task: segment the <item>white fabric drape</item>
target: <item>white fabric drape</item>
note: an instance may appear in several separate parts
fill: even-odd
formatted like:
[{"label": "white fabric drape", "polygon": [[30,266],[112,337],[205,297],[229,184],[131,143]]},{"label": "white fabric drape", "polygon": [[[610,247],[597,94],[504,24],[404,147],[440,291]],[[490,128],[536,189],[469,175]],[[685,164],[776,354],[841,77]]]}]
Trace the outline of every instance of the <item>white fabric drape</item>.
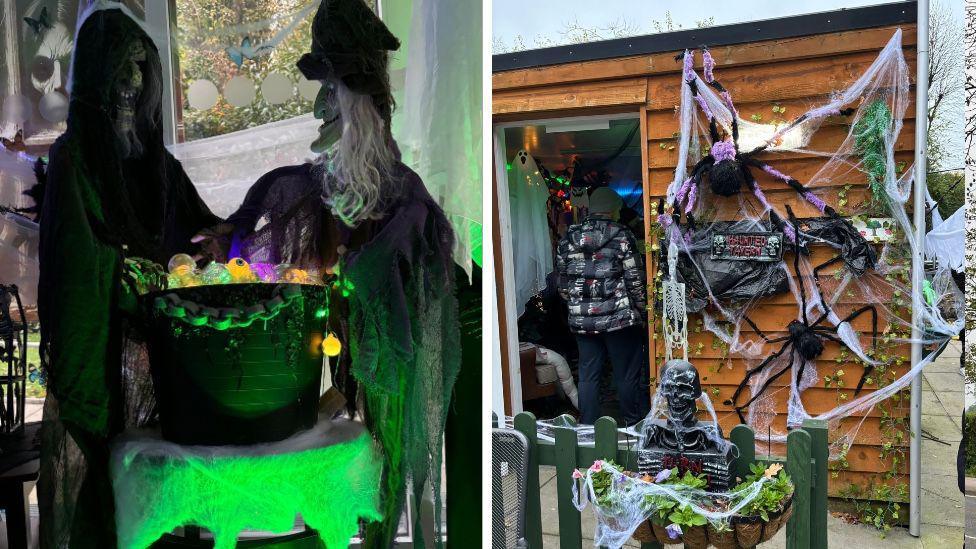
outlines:
[{"label": "white fabric drape", "polygon": [[318,135],[317,129],[322,124],[310,114],[222,135],[168,146],[169,150],[182,164],[186,172],[214,214],[225,217],[237,209],[249,189],[260,176],[278,167],[303,163],[314,156],[308,147]]},{"label": "white fabric drape", "polygon": [[966,208],[962,207],[945,220],[937,223],[938,210],[933,208],[933,229],[925,235],[925,253],[927,258],[936,260],[942,268],[950,269],[954,271],[961,271],[965,262],[966,245],[965,240],[965,218]]},{"label": "white fabric drape", "polygon": [[395,95],[398,103],[394,118],[394,135],[399,143],[406,163],[420,175],[431,194],[445,210],[455,228],[458,244],[455,250],[455,259],[470,275],[473,255],[477,255],[482,221],[482,9],[481,2],[461,1],[413,0],[403,93]]}]

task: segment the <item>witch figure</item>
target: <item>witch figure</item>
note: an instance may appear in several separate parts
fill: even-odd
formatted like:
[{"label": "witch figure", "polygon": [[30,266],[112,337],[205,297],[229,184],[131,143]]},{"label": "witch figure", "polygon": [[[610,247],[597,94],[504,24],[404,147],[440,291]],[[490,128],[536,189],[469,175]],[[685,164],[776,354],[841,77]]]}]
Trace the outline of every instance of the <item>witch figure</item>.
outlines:
[{"label": "witch figure", "polygon": [[141,426],[153,417],[153,404],[147,364],[126,311],[134,308],[135,297],[122,282],[125,257],[142,257],[164,264],[171,255],[192,249],[189,238],[200,229],[220,222],[201,200],[179,163],[163,148],[161,113],[162,81],[159,53],[146,32],[123,9],[92,9],[86,13],[76,38],[69,88],[71,93],[66,131],[51,148],[46,190],[41,206],[39,304],[42,362],[48,373],[49,391],[45,403],[39,494],[41,547],[116,547],[113,496],[108,472],[109,440],[128,426]]},{"label": "witch figure", "polygon": [[[406,480],[410,477],[417,510],[429,479],[435,499],[435,543],[440,542],[440,468],[445,421],[461,358],[453,252],[454,234],[443,211],[430,195],[418,175],[402,163],[390,130],[393,103],[387,71],[388,51],[396,50],[400,43],[362,0],[325,0],[313,20],[311,50],[297,64],[306,78],[322,82],[314,113],[324,122],[312,149],[320,154],[310,163],[279,168],[260,178],[247,194],[241,207],[222,224],[203,232],[197,240],[212,250],[229,249],[228,255],[252,262],[288,263],[338,274],[354,288],[343,304],[332,307],[332,315],[341,316],[348,350],[333,373],[333,385],[340,388],[382,447],[384,456],[383,521],[367,525],[365,547],[386,548],[393,544],[405,499]],[[418,520],[414,544],[423,547]]]}]

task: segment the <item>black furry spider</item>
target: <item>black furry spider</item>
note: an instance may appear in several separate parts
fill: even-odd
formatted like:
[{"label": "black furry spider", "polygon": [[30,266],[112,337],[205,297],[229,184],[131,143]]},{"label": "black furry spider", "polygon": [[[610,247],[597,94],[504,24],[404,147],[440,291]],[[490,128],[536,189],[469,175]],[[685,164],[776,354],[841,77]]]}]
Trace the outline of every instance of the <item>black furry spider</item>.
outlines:
[{"label": "black furry spider", "polygon": [[[781,172],[755,157],[766,150],[772,140],[747,152],[740,152],[738,142],[739,138],[738,115],[729,92],[713,77],[714,61],[707,49],[703,49],[705,81],[719,93],[731,114],[731,139],[719,133],[717,121],[698,89],[697,76],[693,68],[693,55],[685,55],[684,78],[700,108],[709,120],[710,153],[700,160],[694,167],[675,195],[676,211],[672,213],[675,222],[679,222],[682,205],[689,222],[693,227],[694,221],[690,214],[694,206],[702,176],[707,175],[710,189],[717,195],[728,197],[735,195],[745,186],[749,188],[767,211],[774,211],[753,176],[750,168],[758,168],[778,179],[782,180],[822,213],[831,217],[837,217],[836,212],[797,180]],[[806,113],[776,133],[780,135],[811,117]],[[784,232],[793,241],[791,227],[774,217],[773,221],[783,226]],[[851,115],[856,109],[822,113],[821,116],[836,114]]]},{"label": "black furry spider", "polygon": [[[792,370],[798,355],[800,359],[797,372],[797,379],[801,379],[807,361],[812,361],[821,355],[824,349],[824,339],[845,345],[838,335],[836,326],[822,325],[831,312],[821,296],[821,301],[824,311],[812,324],[807,315],[807,303],[805,285],[801,282],[797,285],[800,289],[802,320],[792,320],[787,327],[789,335],[770,339],[747,315],[743,317],[752,329],[767,343],[784,342],[781,348],[767,357],[757,366],[747,371],[746,375],[730,399],[724,404],[734,406],[741,422],[746,423],[743,411],[763,394],[773,382],[786,372]],[[748,385],[750,379],[787,351],[790,353],[790,364],[770,377],[748,401],[741,405],[736,404],[739,396]],[[864,305],[839,321],[837,325],[852,321],[866,312],[870,312],[872,321],[872,349],[876,349],[877,329],[877,309],[872,305]],[[855,391],[857,395],[873,369],[873,365],[867,364]],[[797,277],[800,278],[799,257],[801,245],[797,243],[794,255],[794,267]],[[795,234],[800,235],[798,224],[791,208],[786,206]]]}]

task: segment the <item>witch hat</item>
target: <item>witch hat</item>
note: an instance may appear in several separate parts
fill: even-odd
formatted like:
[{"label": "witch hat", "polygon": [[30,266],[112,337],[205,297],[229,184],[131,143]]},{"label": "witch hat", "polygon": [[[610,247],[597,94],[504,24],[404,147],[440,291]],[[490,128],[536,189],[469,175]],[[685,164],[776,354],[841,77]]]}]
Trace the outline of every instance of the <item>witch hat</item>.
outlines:
[{"label": "witch hat", "polygon": [[346,87],[355,92],[371,96],[383,117],[388,121],[393,107],[387,70],[387,51],[395,51],[401,46],[399,41],[363,0],[322,0],[314,18],[311,31],[312,37],[311,51],[302,56],[296,65],[308,80],[323,80],[333,77],[340,79]]}]

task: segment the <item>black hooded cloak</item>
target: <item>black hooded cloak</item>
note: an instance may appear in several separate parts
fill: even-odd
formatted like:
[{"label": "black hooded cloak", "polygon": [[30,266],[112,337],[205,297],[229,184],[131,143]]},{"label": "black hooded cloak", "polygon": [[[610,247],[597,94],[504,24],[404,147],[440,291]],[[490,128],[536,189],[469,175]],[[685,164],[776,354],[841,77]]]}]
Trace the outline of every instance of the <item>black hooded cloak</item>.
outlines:
[{"label": "black hooded cloak", "polygon": [[[52,146],[40,227],[39,313],[41,324],[41,357],[50,379],[44,417],[41,476],[39,486],[42,547],[115,547],[114,508],[108,472],[109,438],[129,425],[143,423],[152,416],[151,392],[134,380],[141,374],[122,357],[128,350],[129,323],[121,309],[126,296],[122,282],[124,257],[143,257],[164,265],[174,253],[191,251],[190,239],[198,230],[219,222],[200,198],[181,166],[163,147],[160,94],[162,80],[158,50],[143,29],[118,8],[91,12],[78,31],[71,73],[71,97],[66,131]],[[141,43],[147,55],[138,63],[144,80],[135,111],[135,126],[143,154],[123,157],[114,124],[119,87],[136,44]],[[149,379],[143,367],[142,380]]]}]

